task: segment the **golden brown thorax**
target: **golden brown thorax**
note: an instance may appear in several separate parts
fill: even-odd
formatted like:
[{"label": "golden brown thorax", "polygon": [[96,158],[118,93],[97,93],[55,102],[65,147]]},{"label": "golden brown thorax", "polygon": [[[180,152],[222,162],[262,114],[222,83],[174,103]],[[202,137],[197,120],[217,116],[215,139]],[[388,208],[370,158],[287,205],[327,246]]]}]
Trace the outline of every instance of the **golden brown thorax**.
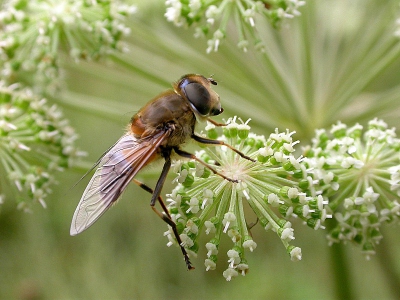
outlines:
[{"label": "golden brown thorax", "polygon": [[130,127],[133,134],[138,138],[142,138],[150,135],[154,135],[157,131],[162,130],[172,125],[174,129],[171,134],[170,138],[166,142],[165,146],[178,146],[186,141],[194,131],[196,118],[190,106],[185,99],[172,90],[169,90],[156,97],[148,103],[136,114],[132,118]]}]

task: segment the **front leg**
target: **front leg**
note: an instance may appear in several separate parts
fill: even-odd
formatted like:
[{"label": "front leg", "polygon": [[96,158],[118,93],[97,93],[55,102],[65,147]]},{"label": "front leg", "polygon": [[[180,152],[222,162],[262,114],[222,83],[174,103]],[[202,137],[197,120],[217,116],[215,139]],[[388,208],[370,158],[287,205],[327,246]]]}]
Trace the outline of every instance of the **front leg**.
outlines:
[{"label": "front leg", "polygon": [[234,183],[238,183],[238,180],[230,178],[226,176],[219,172],[211,166],[197,157],[195,155],[188,152],[182,150],[178,147],[174,147],[174,151],[180,156],[184,157],[185,158],[192,159],[197,161],[203,165],[215,174],[218,175],[227,180]]},{"label": "front leg", "polygon": [[223,141],[210,139],[198,136],[193,133],[191,137],[191,138],[200,143],[212,145],[226,146],[227,147],[238,154],[245,159],[249,160],[250,161],[255,162],[257,161],[244,154],[232,146],[224,142]]},{"label": "front leg", "polygon": [[209,122],[215,126],[220,127],[227,126],[227,124],[223,123],[219,123],[210,118],[207,118],[208,123]]}]

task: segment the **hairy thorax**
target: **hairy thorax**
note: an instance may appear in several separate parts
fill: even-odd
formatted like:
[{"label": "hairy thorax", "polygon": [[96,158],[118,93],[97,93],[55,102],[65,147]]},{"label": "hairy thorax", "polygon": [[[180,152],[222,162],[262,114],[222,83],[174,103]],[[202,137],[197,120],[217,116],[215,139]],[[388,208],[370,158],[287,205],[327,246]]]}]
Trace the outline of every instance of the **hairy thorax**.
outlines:
[{"label": "hairy thorax", "polygon": [[194,114],[186,100],[171,90],[159,95],[145,106],[136,114],[132,118],[130,126],[132,132],[136,138],[143,138],[150,135],[153,135],[161,131],[170,131],[170,136],[164,141],[163,146],[171,147],[178,146],[185,142],[193,134],[196,121],[195,115]]}]

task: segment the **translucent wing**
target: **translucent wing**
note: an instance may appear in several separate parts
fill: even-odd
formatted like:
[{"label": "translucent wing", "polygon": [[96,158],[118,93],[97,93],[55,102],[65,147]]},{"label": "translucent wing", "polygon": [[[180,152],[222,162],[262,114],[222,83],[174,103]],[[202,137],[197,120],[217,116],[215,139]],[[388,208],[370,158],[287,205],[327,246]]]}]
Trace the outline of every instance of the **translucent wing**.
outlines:
[{"label": "translucent wing", "polygon": [[76,209],[71,223],[70,234],[75,235],[85,230],[93,224],[119,197],[129,183],[133,178],[144,166],[155,158],[156,151],[161,144],[168,136],[168,132],[159,132],[157,134],[138,140],[130,134],[123,135],[120,139],[100,160],[99,165],[84,192]]}]

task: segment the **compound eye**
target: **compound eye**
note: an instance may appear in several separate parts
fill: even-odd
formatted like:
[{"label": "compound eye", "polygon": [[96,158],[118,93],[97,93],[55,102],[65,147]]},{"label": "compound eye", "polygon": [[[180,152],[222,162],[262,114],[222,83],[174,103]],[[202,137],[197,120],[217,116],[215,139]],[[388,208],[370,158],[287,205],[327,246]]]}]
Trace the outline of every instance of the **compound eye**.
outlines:
[{"label": "compound eye", "polygon": [[183,87],[183,89],[188,100],[190,101],[200,114],[204,116],[209,114],[210,110],[210,98],[211,100],[210,94],[206,88],[202,85],[198,83],[192,82]]},{"label": "compound eye", "polygon": [[220,108],[215,108],[211,111],[210,115],[213,116],[219,115],[220,114],[224,111],[222,107]]}]

